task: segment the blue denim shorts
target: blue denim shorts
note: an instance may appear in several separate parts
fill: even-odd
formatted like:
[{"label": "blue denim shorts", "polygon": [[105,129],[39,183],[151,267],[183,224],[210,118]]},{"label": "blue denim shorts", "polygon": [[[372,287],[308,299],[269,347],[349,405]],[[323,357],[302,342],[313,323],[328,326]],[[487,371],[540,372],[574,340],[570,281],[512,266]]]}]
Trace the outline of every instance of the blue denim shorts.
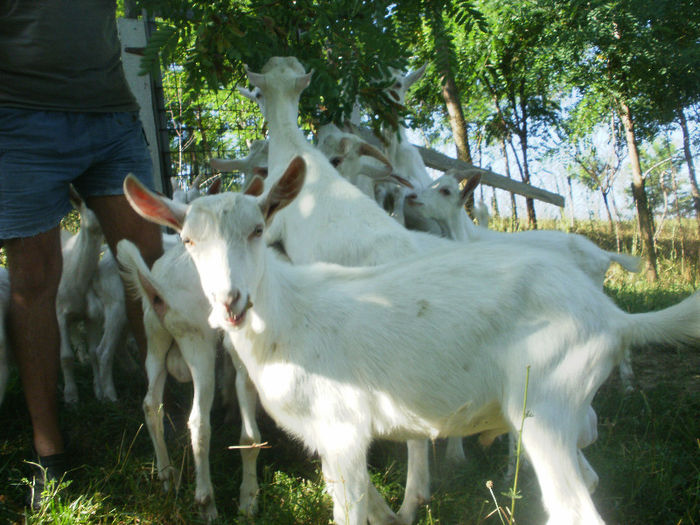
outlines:
[{"label": "blue denim shorts", "polygon": [[83,197],[118,195],[123,193],[123,180],[128,173],[132,173],[148,187],[154,189],[152,162],[137,112],[87,113],[30,110],[0,107],[0,240],[33,236],[55,227],[70,210],[69,187],[71,182]]}]

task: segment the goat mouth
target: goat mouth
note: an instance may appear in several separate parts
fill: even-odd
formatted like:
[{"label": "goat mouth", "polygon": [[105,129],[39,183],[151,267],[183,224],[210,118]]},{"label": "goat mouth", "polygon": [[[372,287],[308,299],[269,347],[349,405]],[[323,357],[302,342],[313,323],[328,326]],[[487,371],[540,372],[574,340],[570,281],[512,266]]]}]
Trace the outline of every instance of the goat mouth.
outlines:
[{"label": "goat mouth", "polygon": [[235,314],[230,308],[226,308],[226,316],[225,316],[227,323],[235,327],[241,326],[245,322],[247,312],[253,305],[249,298],[248,298],[247,302],[243,309],[238,313]]}]

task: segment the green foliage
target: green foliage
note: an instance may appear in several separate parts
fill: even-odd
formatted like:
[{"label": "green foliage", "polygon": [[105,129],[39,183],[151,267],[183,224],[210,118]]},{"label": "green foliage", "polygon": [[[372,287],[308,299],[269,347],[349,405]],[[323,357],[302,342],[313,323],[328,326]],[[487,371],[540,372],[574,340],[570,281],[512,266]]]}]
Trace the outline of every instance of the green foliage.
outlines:
[{"label": "green foliage", "polygon": [[243,65],[247,64],[253,71],[259,71],[270,56],[295,55],[307,68],[315,71],[314,81],[304,94],[301,111],[302,118],[316,125],[330,121],[339,122],[348,117],[357,98],[375,114],[395,113],[395,109],[380,94],[375,80],[383,78],[386,66],[400,67],[405,64],[405,50],[395,45],[392,23],[398,12],[390,10],[392,3],[355,0],[277,2],[268,0],[242,1],[193,2],[181,0],[142,0],[142,5],[150,11],[157,13],[161,22],[148,47],[144,62],[145,70],[155,64],[159,53],[163,65],[178,64],[183,70],[186,84],[196,91],[228,89],[233,85],[245,83]]},{"label": "green foliage", "polygon": [[562,71],[589,101],[601,100],[608,104],[624,101],[631,107],[639,133],[647,137],[652,136],[658,125],[673,121],[678,109],[700,98],[700,53],[696,44],[700,31],[698,12],[694,0],[671,1],[607,0],[565,2],[553,0],[542,6],[555,12],[559,30],[554,35],[556,39],[552,50],[558,62],[563,65]]}]

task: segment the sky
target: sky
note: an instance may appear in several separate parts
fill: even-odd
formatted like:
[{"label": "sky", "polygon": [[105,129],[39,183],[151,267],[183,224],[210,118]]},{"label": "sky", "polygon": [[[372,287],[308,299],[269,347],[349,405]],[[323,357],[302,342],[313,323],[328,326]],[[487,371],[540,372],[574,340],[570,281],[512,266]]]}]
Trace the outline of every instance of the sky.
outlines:
[{"label": "sky", "polygon": [[[530,163],[531,185],[562,195],[566,199],[565,216],[568,220],[572,211],[572,204],[566,179],[567,167],[567,159],[562,155],[538,161],[536,152],[533,152]],[[574,180],[572,185],[573,193],[573,214],[576,219],[598,218],[607,220],[606,214],[600,192],[592,192],[579,182]],[[624,191],[630,186],[632,178],[629,162],[625,157],[613,188],[614,196],[620,215],[623,219],[634,219],[631,198]],[[505,165],[501,152],[493,148],[487,148],[482,151],[481,166],[505,176]],[[557,206],[539,201],[535,201],[535,207],[538,218],[561,219],[561,209]],[[496,197],[501,215],[510,215],[511,205],[509,193],[502,190],[496,190]],[[456,158],[456,150],[451,138],[451,133],[444,133],[445,137],[441,144],[432,148],[451,157]],[[612,153],[608,136],[600,135],[593,139],[601,155]],[[673,129],[670,134],[671,142],[682,155],[682,137],[679,129]],[[478,200],[483,193],[486,204],[490,206],[493,193],[493,188],[484,186],[474,194]],[[409,138],[414,144],[429,147],[421,133],[409,129]],[[688,168],[684,161],[678,178],[680,186],[688,189]],[[516,199],[518,207],[518,217],[526,216],[525,198],[518,195]],[[511,176],[520,181],[520,176],[510,151]],[[696,148],[693,152],[695,165],[700,166]],[[441,174],[435,170],[430,170],[435,178]],[[691,130],[691,134],[697,135],[698,131],[697,126]],[[622,151],[626,156],[626,147]]]}]

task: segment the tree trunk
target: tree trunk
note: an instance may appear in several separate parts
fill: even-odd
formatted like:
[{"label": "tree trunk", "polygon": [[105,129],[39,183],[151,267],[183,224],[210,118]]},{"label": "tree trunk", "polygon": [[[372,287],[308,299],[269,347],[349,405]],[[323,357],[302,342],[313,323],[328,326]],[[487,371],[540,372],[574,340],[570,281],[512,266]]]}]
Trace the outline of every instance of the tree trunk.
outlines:
[{"label": "tree trunk", "polygon": [[491,202],[492,214],[497,220],[500,216],[500,214],[496,193],[496,189],[492,187],[492,197]]},{"label": "tree trunk", "polygon": [[[523,166],[522,175],[522,181],[529,185],[530,183],[530,178],[527,153],[527,138],[526,134],[520,135],[520,142],[523,159],[522,168]],[[529,228],[535,230],[537,229],[537,222],[534,204],[534,199],[531,197],[526,197],[526,204],[528,215]]]},{"label": "tree trunk", "polygon": [[607,193],[601,189],[601,193],[606,212],[608,217],[609,225],[609,232],[613,234],[614,226],[613,219],[609,205]]},{"label": "tree trunk", "polygon": [[[505,164],[505,173],[508,178],[512,178],[511,176],[509,158],[507,152],[506,140],[505,137],[501,137],[501,144],[502,152]],[[511,209],[511,218],[514,228],[517,224],[518,219],[517,210],[517,205],[515,195],[516,194],[510,191]]]},{"label": "tree trunk", "polygon": [[575,219],[574,198],[573,191],[572,180],[571,176],[567,176],[567,182],[569,194],[570,212],[570,227],[572,231],[575,227]]},{"label": "tree trunk", "polygon": [[443,84],[442,91],[442,95],[445,102],[456,147],[458,159],[470,164],[473,163],[468,140],[467,124],[463,112],[459,95],[453,74],[448,71],[443,73],[442,80]]},{"label": "tree trunk", "polygon": [[654,230],[652,217],[649,209],[646,191],[644,186],[645,182],[642,173],[634,126],[629,106],[625,102],[620,102],[620,114],[625,132],[633,178],[631,187],[636,209],[641,241],[642,255],[645,261],[647,277],[651,283],[658,280],[658,273],[656,255],[654,244]]},{"label": "tree trunk", "polygon": [[690,138],[686,119],[682,108],[679,112],[679,122],[681,127],[683,138],[683,146],[686,162],[688,166],[689,176],[694,207],[698,223],[698,230],[700,236],[700,191],[696,177],[693,159],[690,147]]}]

